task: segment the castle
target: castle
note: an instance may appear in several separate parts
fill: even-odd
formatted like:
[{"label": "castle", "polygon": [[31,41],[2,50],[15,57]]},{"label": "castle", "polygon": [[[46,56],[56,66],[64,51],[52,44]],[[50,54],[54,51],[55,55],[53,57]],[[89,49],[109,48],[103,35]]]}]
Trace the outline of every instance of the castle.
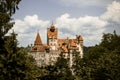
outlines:
[{"label": "castle", "polygon": [[33,56],[33,57],[36,61],[38,66],[52,65],[56,61],[59,56],[61,52],[63,53],[65,58],[69,58],[70,60],[70,65],[71,67],[73,63],[72,58],[73,58],[72,51],[77,50],[75,51],[79,52],[79,55],[82,59],[83,55],[83,40],[82,36],[79,35],[79,37],[77,34],[75,39],[71,39],[67,37],[66,39],[62,39],[58,38],[58,28],[55,27],[53,21],[50,27],[51,28],[47,28],[47,44],[43,44],[39,33],[38,32],[36,38],[34,42],[34,47],[33,45],[29,54]]}]

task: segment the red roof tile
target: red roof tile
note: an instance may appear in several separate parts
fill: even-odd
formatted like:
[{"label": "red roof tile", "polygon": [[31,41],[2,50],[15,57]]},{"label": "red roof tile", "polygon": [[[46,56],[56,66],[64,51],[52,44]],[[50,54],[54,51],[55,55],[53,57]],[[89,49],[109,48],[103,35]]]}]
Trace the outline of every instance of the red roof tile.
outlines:
[{"label": "red roof tile", "polygon": [[77,38],[77,39],[81,41],[83,41],[83,37],[80,35],[75,37]]},{"label": "red roof tile", "polygon": [[77,46],[76,39],[69,39],[69,42],[70,46],[75,47]]},{"label": "red roof tile", "polygon": [[58,44],[61,45],[64,43],[66,43],[67,39],[58,39]]},{"label": "red roof tile", "polygon": [[40,37],[39,33],[37,33],[36,39],[34,43],[36,45],[41,45],[42,43],[42,41]]},{"label": "red roof tile", "polygon": [[53,38],[53,36],[56,40],[58,36],[58,30],[56,28],[54,32],[50,31],[50,29],[47,30],[48,34],[47,32],[48,38]]},{"label": "red roof tile", "polygon": [[44,46],[43,45],[39,46],[41,45],[36,45],[32,48],[31,52],[44,52],[45,50]]}]

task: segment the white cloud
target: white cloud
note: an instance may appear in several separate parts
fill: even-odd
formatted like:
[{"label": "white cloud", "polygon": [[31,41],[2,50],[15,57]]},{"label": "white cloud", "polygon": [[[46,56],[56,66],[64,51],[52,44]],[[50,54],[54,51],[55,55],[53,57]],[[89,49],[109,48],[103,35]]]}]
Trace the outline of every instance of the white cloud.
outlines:
[{"label": "white cloud", "polygon": [[45,21],[38,19],[38,16],[36,15],[32,15],[34,16],[27,16],[23,19],[25,20],[15,20],[15,24],[13,28],[17,33],[21,33],[32,32],[37,31],[42,29],[47,28],[47,27],[49,23],[49,21]]},{"label": "white cloud", "polygon": [[[108,24],[107,21],[105,21],[99,18],[100,17],[86,16],[77,18],[73,18],[70,16],[71,15],[67,13],[60,16],[61,17],[56,18],[56,22],[55,26],[57,27],[59,31],[59,35],[57,35],[61,38],[66,38],[68,37],[73,38],[74,36],[74,39],[76,35],[82,35],[84,39],[84,45],[89,46],[89,45],[93,45],[99,42],[101,38],[102,33],[103,33],[105,28],[104,27]],[[45,21],[38,19],[38,16],[36,15],[32,15],[34,16],[27,16],[23,19],[25,20],[18,20],[14,21],[16,22],[13,28],[14,29],[17,34],[18,32],[18,39],[20,43],[20,45],[25,46],[32,43],[32,45],[34,41],[36,36],[37,31],[39,30],[41,37],[43,41],[43,43],[46,43],[46,39],[47,35],[46,31],[47,27],[51,26],[50,25],[50,21]]]},{"label": "white cloud", "polygon": [[109,5],[108,5],[107,10],[102,16],[101,14],[101,18],[106,20],[113,21],[120,24],[120,2],[113,1],[113,3]]},{"label": "white cloud", "polygon": [[[65,14],[64,14],[56,19],[56,26],[60,29],[61,33],[60,35],[62,35],[64,37],[72,37],[76,35],[83,35],[83,36],[85,40],[85,45],[93,45],[95,41],[96,44],[97,43],[100,41],[103,31],[104,32],[106,24],[107,25],[108,25],[107,21],[105,21],[99,18],[100,17],[87,16],[76,18],[69,17],[71,16],[67,13]],[[90,42],[91,41],[92,41],[94,42]]]},{"label": "white cloud", "polygon": [[17,37],[19,41],[20,45],[24,46],[28,46],[26,45],[33,43],[35,39],[37,31],[38,32],[39,31],[42,35],[41,36],[43,41],[47,38],[43,39],[44,38],[44,34],[46,34],[45,30],[46,31],[45,29],[49,26],[48,25],[51,23],[48,21],[44,21],[39,19],[37,15],[32,15],[34,16],[27,16],[23,19],[25,20],[15,20],[15,24],[13,28],[11,29],[15,29],[14,30],[18,35],[18,37]]},{"label": "white cloud", "polygon": [[60,0],[60,3],[67,6],[78,6],[76,7],[85,6],[104,6],[111,3],[113,0]]},{"label": "white cloud", "polygon": [[34,16],[26,16],[24,19],[25,23],[30,26],[39,26],[43,27],[47,25],[45,24],[49,22],[47,21],[45,21],[39,20],[37,15],[32,15]]},{"label": "white cloud", "polygon": [[[67,13],[66,13],[62,15],[61,16],[56,18],[55,22],[55,26],[57,27],[59,31],[59,35],[57,35],[61,38],[65,38],[69,37],[72,38],[74,37],[75,39],[75,35],[82,35],[84,39],[84,45],[87,46],[96,45],[94,44],[99,43],[102,36],[102,32],[103,34],[105,30],[106,30],[109,23],[109,20],[111,20],[118,23],[120,20],[120,3],[115,1],[110,5],[109,5],[106,12],[100,16],[86,16],[88,15],[81,17],[81,16],[77,18],[69,16],[71,15]],[[39,30],[43,43],[46,43],[46,39],[47,35],[46,30],[50,25],[50,21],[47,20],[47,21],[40,20],[37,15],[32,15],[34,16],[27,16],[22,20],[15,20],[16,23],[15,24],[13,28],[18,35],[18,39],[20,43],[20,45],[25,46],[34,42],[36,35],[37,31]],[[76,1],[78,0],[75,0]]]}]

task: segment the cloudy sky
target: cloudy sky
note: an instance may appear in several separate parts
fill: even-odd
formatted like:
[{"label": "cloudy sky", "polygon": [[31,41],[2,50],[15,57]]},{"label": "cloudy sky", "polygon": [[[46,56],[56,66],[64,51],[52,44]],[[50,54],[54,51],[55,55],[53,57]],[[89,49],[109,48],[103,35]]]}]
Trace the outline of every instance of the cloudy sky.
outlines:
[{"label": "cloudy sky", "polygon": [[103,33],[108,33],[108,32],[112,33],[114,29],[115,31],[116,29],[117,34],[120,34],[120,0],[35,0],[22,0],[19,6],[19,9],[13,17],[15,22],[16,22],[13,28],[18,35],[19,45],[22,46],[26,46],[29,44],[33,44],[36,36],[36,33],[39,32],[41,36],[43,43],[46,43],[46,29],[51,26],[52,21],[54,22],[55,26],[59,29],[59,33],[58,37],[60,38],[64,38],[68,37],[71,38],[75,38],[75,35],[82,35],[84,39],[84,45],[87,46],[92,46],[99,43],[102,37]]}]

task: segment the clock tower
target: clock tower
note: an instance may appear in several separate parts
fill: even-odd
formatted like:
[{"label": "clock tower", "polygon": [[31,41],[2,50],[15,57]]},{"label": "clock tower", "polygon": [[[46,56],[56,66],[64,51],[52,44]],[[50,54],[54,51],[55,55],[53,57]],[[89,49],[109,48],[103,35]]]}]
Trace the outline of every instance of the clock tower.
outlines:
[{"label": "clock tower", "polygon": [[47,45],[51,46],[50,47],[50,50],[57,50],[58,43],[57,45],[58,39],[58,30],[59,29],[55,28],[53,21],[50,27],[51,28],[47,28]]}]

